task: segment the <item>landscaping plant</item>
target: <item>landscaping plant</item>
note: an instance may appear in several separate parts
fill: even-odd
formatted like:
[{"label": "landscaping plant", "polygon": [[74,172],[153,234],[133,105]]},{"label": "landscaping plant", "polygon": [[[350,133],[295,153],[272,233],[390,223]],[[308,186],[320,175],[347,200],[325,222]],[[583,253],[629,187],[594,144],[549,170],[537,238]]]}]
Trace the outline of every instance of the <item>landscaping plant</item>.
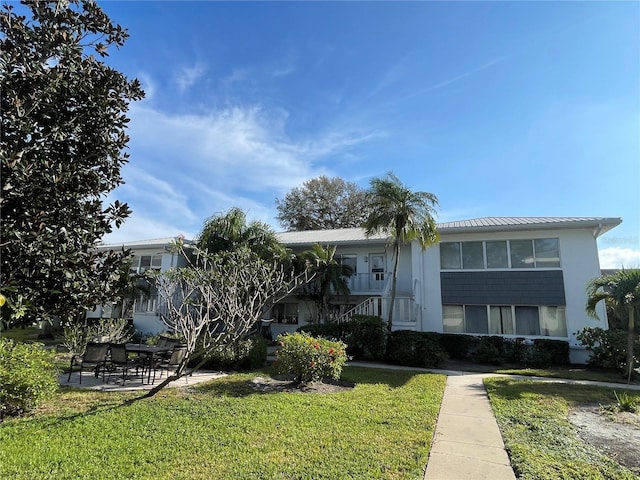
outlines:
[{"label": "landscaping plant", "polygon": [[278,347],[276,351],[277,361],[276,367],[279,373],[288,373],[295,374],[295,383],[307,383],[321,380],[325,378],[339,379],[343,368],[347,361],[346,346],[343,342],[313,337],[304,332],[285,334],[278,337]]},{"label": "landscaping plant", "polygon": [[0,338],[0,419],[6,416],[15,416],[31,411],[41,402],[52,396],[57,389],[56,368],[53,363],[54,353],[43,348],[42,344],[25,344],[6,339]]}]

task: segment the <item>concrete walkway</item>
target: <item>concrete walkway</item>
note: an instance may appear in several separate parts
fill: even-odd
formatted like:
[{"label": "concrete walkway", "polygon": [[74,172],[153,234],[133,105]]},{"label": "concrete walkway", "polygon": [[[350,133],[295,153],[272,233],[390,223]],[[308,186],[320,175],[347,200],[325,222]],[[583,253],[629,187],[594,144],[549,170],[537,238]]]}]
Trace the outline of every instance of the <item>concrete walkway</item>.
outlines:
[{"label": "concrete walkway", "polygon": [[515,476],[510,464],[499,429],[491,409],[486,391],[483,384],[483,374],[447,376],[447,382],[432,444],[424,480],[484,479],[493,480],[514,480]]}]

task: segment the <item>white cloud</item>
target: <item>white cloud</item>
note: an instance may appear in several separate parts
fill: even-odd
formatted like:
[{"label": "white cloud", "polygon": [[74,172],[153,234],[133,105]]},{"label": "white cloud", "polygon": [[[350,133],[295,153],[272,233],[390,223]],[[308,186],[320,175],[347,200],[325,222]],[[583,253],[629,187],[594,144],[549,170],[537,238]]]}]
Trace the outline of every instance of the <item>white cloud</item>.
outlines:
[{"label": "white cloud", "polygon": [[599,249],[600,268],[605,269],[634,268],[640,267],[640,250],[630,248],[614,247]]},{"label": "white cloud", "polygon": [[213,111],[202,115],[166,113],[153,108],[152,103],[143,102],[132,105],[130,112],[130,162],[121,171],[126,182],[109,196],[128,203],[133,213],[120,230],[109,235],[104,241],[136,240],[169,236],[182,232],[189,237],[198,232],[206,218],[236,205],[248,213],[248,218],[261,220],[278,229],[275,219],[275,199],[306,180],[322,174],[332,174],[326,163],[349,154],[351,148],[379,136],[378,132],[330,132],[324,135],[293,139],[286,134],[287,111],[281,110],[266,111],[258,106],[245,107],[241,106]]},{"label": "white cloud", "polygon": [[206,68],[202,65],[198,64],[191,67],[183,67],[178,71],[174,75],[174,80],[177,85],[180,92],[184,92],[196,83],[203,75],[206,71]]}]

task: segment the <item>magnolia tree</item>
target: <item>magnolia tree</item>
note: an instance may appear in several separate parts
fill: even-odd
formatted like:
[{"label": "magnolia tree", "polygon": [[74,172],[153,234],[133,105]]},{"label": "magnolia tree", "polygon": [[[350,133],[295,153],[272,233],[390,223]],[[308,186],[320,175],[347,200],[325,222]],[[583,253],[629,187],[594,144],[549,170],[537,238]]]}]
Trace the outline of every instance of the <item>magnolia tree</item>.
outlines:
[{"label": "magnolia tree", "polygon": [[[188,247],[180,240],[174,247],[189,261],[186,267],[173,269],[160,274],[152,274],[148,279],[157,288],[161,301],[161,319],[166,326],[184,338],[187,353],[176,371],[145,396],[152,396],[171,382],[197,370],[208,360],[210,353],[216,346],[234,344],[246,336],[260,320],[266,308],[294,291],[312,278],[307,269],[299,274],[277,262],[268,262],[246,248],[212,254],[193,246]],[[196,364],[187,372],[188,363]]]}]

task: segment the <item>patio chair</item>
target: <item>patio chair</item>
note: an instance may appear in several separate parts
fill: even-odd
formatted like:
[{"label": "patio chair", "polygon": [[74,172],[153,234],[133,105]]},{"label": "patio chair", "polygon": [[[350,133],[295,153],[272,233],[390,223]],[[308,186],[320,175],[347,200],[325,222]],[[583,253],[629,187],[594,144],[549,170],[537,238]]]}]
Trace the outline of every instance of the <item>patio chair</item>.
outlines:
[{"label": "patio chair", "polygon": [[[186,355],[187,351],[187,347],[182,345],[174,345],[173,349],[169,358],[165,359],[160,359],[160,361],[155,364],[155,369],[160,370],[160,378],[162,378],[163,371],[166,371],[168,377],[170,371],[176,371],[184,359]],[[155,370],[154,372],[154,382],[155,380]]]},{"label": "patio chair", "polygon": [[90,369],[94,371],[94,376],[97,378],[102,368],[102,378],[104,382],[104,370],[106,363],[109,347],[109,343],[103,343],[89,342],[86,346],[84,354],[80,355],[73,355],[71,359],[68,380],[69,383],[74,366],[80,366],[79,379],[80,377],[80,385],[82,382],[82,369]]},{"label": "patio chair", "polygon": [[125,344],[110,344],[109,348],[110,352],[110,357],[106,364],[106,369],[108,372],[107,384],[109,382],[112,372],[122,371],[123,386],[126,382],[129,370],[135,368],[137,376],[141,367],[144,379],[144,372],[145,364],[139,359],[130,359],[127,352]]}]

